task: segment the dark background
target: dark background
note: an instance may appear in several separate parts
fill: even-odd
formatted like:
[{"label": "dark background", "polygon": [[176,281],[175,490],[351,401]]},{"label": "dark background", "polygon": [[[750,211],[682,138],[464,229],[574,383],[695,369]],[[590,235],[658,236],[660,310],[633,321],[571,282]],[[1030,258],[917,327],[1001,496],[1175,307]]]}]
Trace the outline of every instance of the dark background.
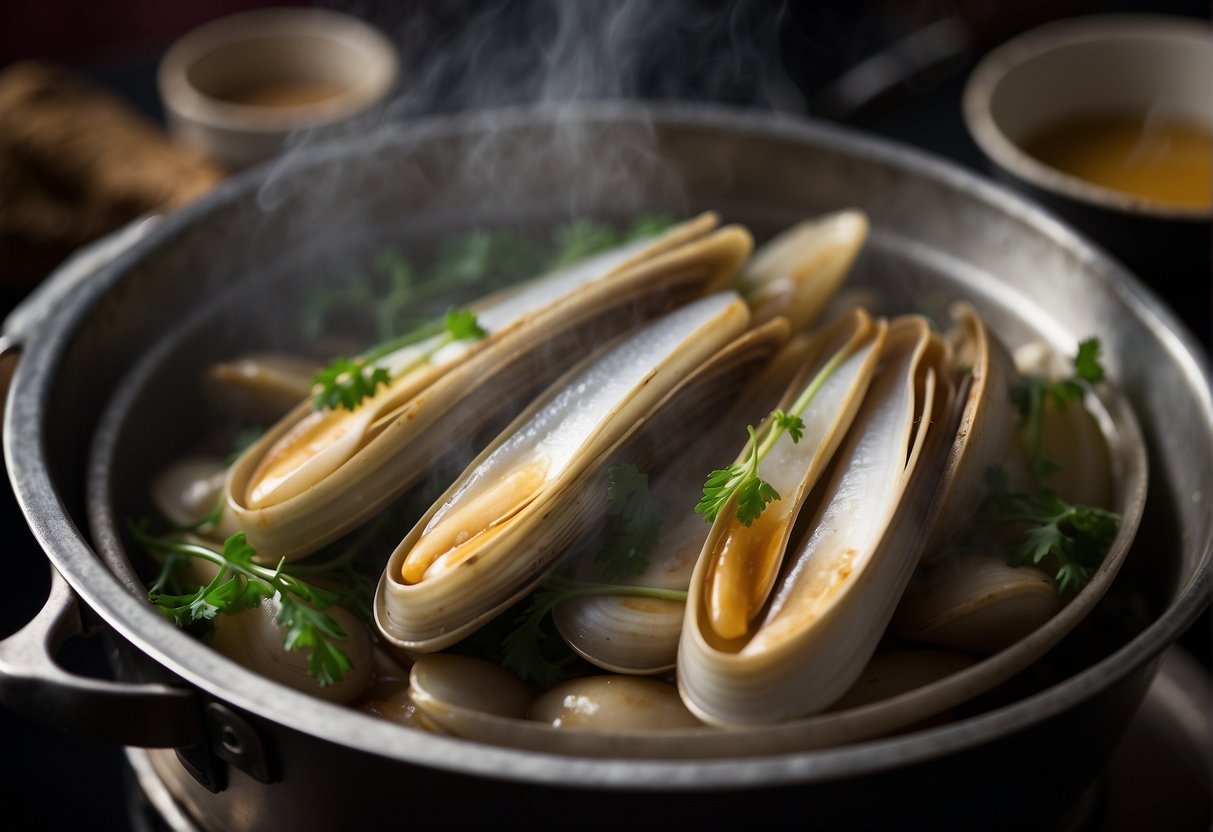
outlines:
[{"label": "dark background", "polygon": [[[786,110],[837,121],[921,147],[984,174],[981,155],[964,130],[959,101],[967,73],[982,54],[1014,33],[1050,18],[1078,13],[1133,10],[1210,17],[1209,3],[1201,2],[913,2],[740,2],[652,3],[667,33],[662,47],[650,49],[611,85],[556,94],[627,95],[651,98],[709,99],[748,107]],[[76,69],[114,91],[152,119],[163,118],[154,80],[156,63],[173,39],[199,23],[258,3],[241,0],[73,2],[69,0],[8,0],[0,6],[0,68],[17,59],[44,59]],[[4,736],[3,777],[0,781],[0,817],[9,829],[59,829],[71,825],[96,830],[133,828],[126,807],[123,757],[120,750],[80,741],[0,710],[0,736]],[[446,2],[318,3],[364,16],[401,40],[405,83],[458,44],[461,28],[490,20],[500,39],[495,48],[519,47],[511,55],[526,54],[526,44],[552,22],[550,3],[526,2],[505,4]],[[847,70],[946,15],[961,23],[967,38],[959,47],[862,102],[840,98],[835,81]],[[37,612],[49,586],[45,562],[30,537],[13,499],[0,497],[0,526],[6,538],[7,593],[0,619],[0,637],[12,633]],[[442,67],[436,84],[407,100],[400,112],[419,113],[530,99],[535,93],[533,68],[524,61],[490,89],[471,87],[467,62]],[[98,643],[69,643],[61,661],[84,672],[102,673],[106,662]],[[1208,332],[1210,271],[1207,259],[1189,277],[1205,287],[1204,302],[1180,310],[1193,331]],[[1206,614],[1183,642],[1207,667],[1209,623]],[[3,311],[19,301],[24,290],[0,288]]]}]

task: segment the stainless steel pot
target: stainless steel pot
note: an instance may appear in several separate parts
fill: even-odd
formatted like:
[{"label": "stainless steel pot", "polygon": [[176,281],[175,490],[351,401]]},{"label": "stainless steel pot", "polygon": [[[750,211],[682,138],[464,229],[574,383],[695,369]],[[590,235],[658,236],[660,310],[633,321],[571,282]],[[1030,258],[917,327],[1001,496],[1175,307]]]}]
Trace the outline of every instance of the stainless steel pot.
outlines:
[{"label": "stainless steel pot", "polygon": [[[1167,309],[1119,266],[1029,204],[943,163],[870,138],[797,120],[708,108],[603,104],[579,109],[501,112],[439,119],[302,154],[235,179],[208,198],[166,219],[86,281],[55,280],[6,322],[5,346],[21,351],[5,419],[5,450],[14,490],[36,537],[61,576],[38,620],[0,646],[0,694],[7,705],[91,737],[152,748],[156,774],[198,825],[212,829],[333,828],[425,815],[455,822],[493,819],[588,824],[688,816],[720,821],[786,817],[854,828],[899,825],[1029,828],[1055,818],[1095,776],[1141,699],[1163,650],[1199,615],[1207,600],[1213,533],[1213,411],[1203,355]],[[532,229],[576,215],[616,217],[659,208],[678,214],[712,207],[764,234],[809,215],[853,204],[870,213],[875,233],[854,277],[856,286],[880,284],[896,306],[929,310],[958,295],[972,299],[1013,342],[1040,335],[1064,350],[1089,333],[1100,334],[1111,374],[1130,398],[1143,425],[1150,462],[1150,494],[1137,544],[1108,598],[1073,636],[1010,686],[943,721],[892,737],[836,748],[756,757],[696,760],[591,759],[505,749],[404,730],[305,696],[247,672],[176,630],[145,603],[114,520],[139,512],[148,472],[183,449],[207,422],[195,404],[194,371],[221,353],[290,338],[290,332],[264,328],[272,305],[291,306],[298,280],[346,272],[387,239],[419,247],[450,230],[505,223]],[[120,648],[114,684],[73,678],[50,663],[57,641],[80,628],[83,607],[110,629]]]}]

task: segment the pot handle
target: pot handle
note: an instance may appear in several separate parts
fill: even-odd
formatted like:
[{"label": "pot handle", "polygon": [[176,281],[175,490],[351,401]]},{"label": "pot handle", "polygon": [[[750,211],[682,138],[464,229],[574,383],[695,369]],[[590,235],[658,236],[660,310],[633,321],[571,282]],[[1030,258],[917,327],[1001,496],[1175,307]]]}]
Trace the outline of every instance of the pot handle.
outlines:
[{"label": "pot handle", "polygon": [[23,628],[0,643],[0,702],[19,714],[54,726],[77,737],[103,742],[145,747],[189,747],[201,741],[201,704],[192,690],[153,683],[127,683],[77,676],[62,669],[53,658],[66,639],[84,632],[78,600],[66,580],[52,567],[52,583],[47,601],[40,612]]}]

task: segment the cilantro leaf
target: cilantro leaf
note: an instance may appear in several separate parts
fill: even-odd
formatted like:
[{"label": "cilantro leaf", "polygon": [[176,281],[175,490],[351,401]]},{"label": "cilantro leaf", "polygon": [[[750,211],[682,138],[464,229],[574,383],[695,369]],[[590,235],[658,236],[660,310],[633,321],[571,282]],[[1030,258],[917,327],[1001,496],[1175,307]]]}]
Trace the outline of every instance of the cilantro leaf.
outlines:
[{"label": "cilantro leaf", "polygon": [[759,476],[759,463],[771,450],[782,435],[786,433],[794,444],[803,438],[805,425],[801,416],[826,381],[850,354],[846,345],[832,355],[803,388],[788,410],[773,410],[764,423],[761,438],[752,425],[747,426],[749,437],[742,462],[711,471],[705,483],[702,496],[694,510],[703,515],[708,522],[714,522],[721,511],[731,499],[736,498],[736,519],[749,527],[762,513],[770,502],[782,499],[777,490]]},{"label": "cilantro leaf", "polygon": [[1013,545],[1007,559],[1009,566],[1033,565],[1053,571],[1058,594],[1079,590],[1086,584],[1103,559],[1119,531],[1121,519],[1116,513],[1095,507],[1071,504],[1045,488],[1034,495],[1007,491],[1005,470],[993,465],[986,473],[987,482],[991,487],[991,500],[994,507],[993,523],[1026,526],[1021,539]]},{"label": "cilantro leaf", "polygon": [[1074,377],[1090,383],[1097,383],[1105,379],[1105,371],[1100,361],[1101,344],[1097,338],[1089,338],[1080,342],[1074,362]]},{"label": "cilantro leaf", "polygon": [[551,687],[562,679],[563,673],[559,666],[545,655],[544,646],[555,638],[543,628],[545,618],[562,599],[560,590],[548,588],[535,593],[527,607],[515,622],[515,629],[504,637],[502,664],[524,681],[531,681],[545,688]]},{"label": "cilantro leaf", "polygon": [[342,407],[352,411],[366,398],[373,396],[379,386],[386,386],[391,380],[386,368],[366,366],[361,360],[339,359],[317,373],[314,380],[313,402],[317,410],[332,410]]},{"label": "cilantro leaf", "polygon": [[793,443],[798,443],[803,436],[805,426],[803,420],[800,416],[787,413],[777,409],[772,412],[771,416],[777,426],[787,431]]},{"label": "cilantro leaf", "polygon": [[347,655],[333,644],[333,640],[344,640],[348,636],[327,613],[306,605],[290,594],[285,594],[281,596],[276,622],[285,631],[283,645],[286,650],[304,649],[309,651],[309,673],[324,687],[339,681],[353,666]]},{"label": "cilantro leaf", "polygon": [[706,521],[713,522],[731,498],[746,476],[746,467],[735,464],[721,469],[716,469],[710,472],[703,488],[703,495],[697,503],[694,510],[705,517]]},{"label": "cilantro leaf", "polygon": [[447,311],[445,318],[445,327],[448,337],[452,340],[464,340],[481,339],[487,336],[487,331],[480,326],[474,313],[468,310],[461,310],[452,308]]},{"label": "cilantro leaf", "polygon": [[737,493],[737,519],[746,526],[750,526],[762,513],[768,503],[781,499],[777,491],[768,483],[760,478],[752,477],[742,484]]},{"label": "cilantro leaf", "polygon": [[[283,645],[286,650],[307,650],[309,671],[321,686],[337,683],[352,667],[351,660],[337,644],[348,636],[324,608],[345,601],[345,596],[309,583],[290,573],[282,561],[274,569],[255,563],[256,552],[241,531],[225,540],[221,553],[200,545],[150,535],[145,522],[131,525],[132,533],[147,549],[166,554],[166,566],[148,592],[149,600],[167,617],[180,627],[189,627],[200,622],[209,625],[219,614],[234,614],[259,606],[263,599],[277,597],[279,606],[275,621],[283,630]],[[190,557],[206,560],[219,566],[219,571],[210,583],[191,592],[169,592],[165,590],[180,570],[179,564]],[[340,571],[347,563],[312,565],[310,571]],[[295,568],[302,573],[310,568],[302,566]]]}]

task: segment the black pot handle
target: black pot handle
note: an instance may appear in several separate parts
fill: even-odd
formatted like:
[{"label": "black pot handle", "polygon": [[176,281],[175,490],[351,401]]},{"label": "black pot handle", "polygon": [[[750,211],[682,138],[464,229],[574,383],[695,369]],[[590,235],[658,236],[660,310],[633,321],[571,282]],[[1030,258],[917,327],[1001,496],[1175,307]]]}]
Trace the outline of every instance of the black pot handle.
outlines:
[{"label": "black pot handle", "polygon": [[102,742],[145,747],[185,747],[197,744],[201,738],[201,707],[197,695],[189,689],[154,683],[125,683],[79,676],[68,672],[55,663],[54,656],[66,639],[84,632],[78,601],[67,581],[52,566],[52,582],[48,600],[39,613],[25,627],[0,643],[0,703],[22,715],[57,727],[75,736]]}]

